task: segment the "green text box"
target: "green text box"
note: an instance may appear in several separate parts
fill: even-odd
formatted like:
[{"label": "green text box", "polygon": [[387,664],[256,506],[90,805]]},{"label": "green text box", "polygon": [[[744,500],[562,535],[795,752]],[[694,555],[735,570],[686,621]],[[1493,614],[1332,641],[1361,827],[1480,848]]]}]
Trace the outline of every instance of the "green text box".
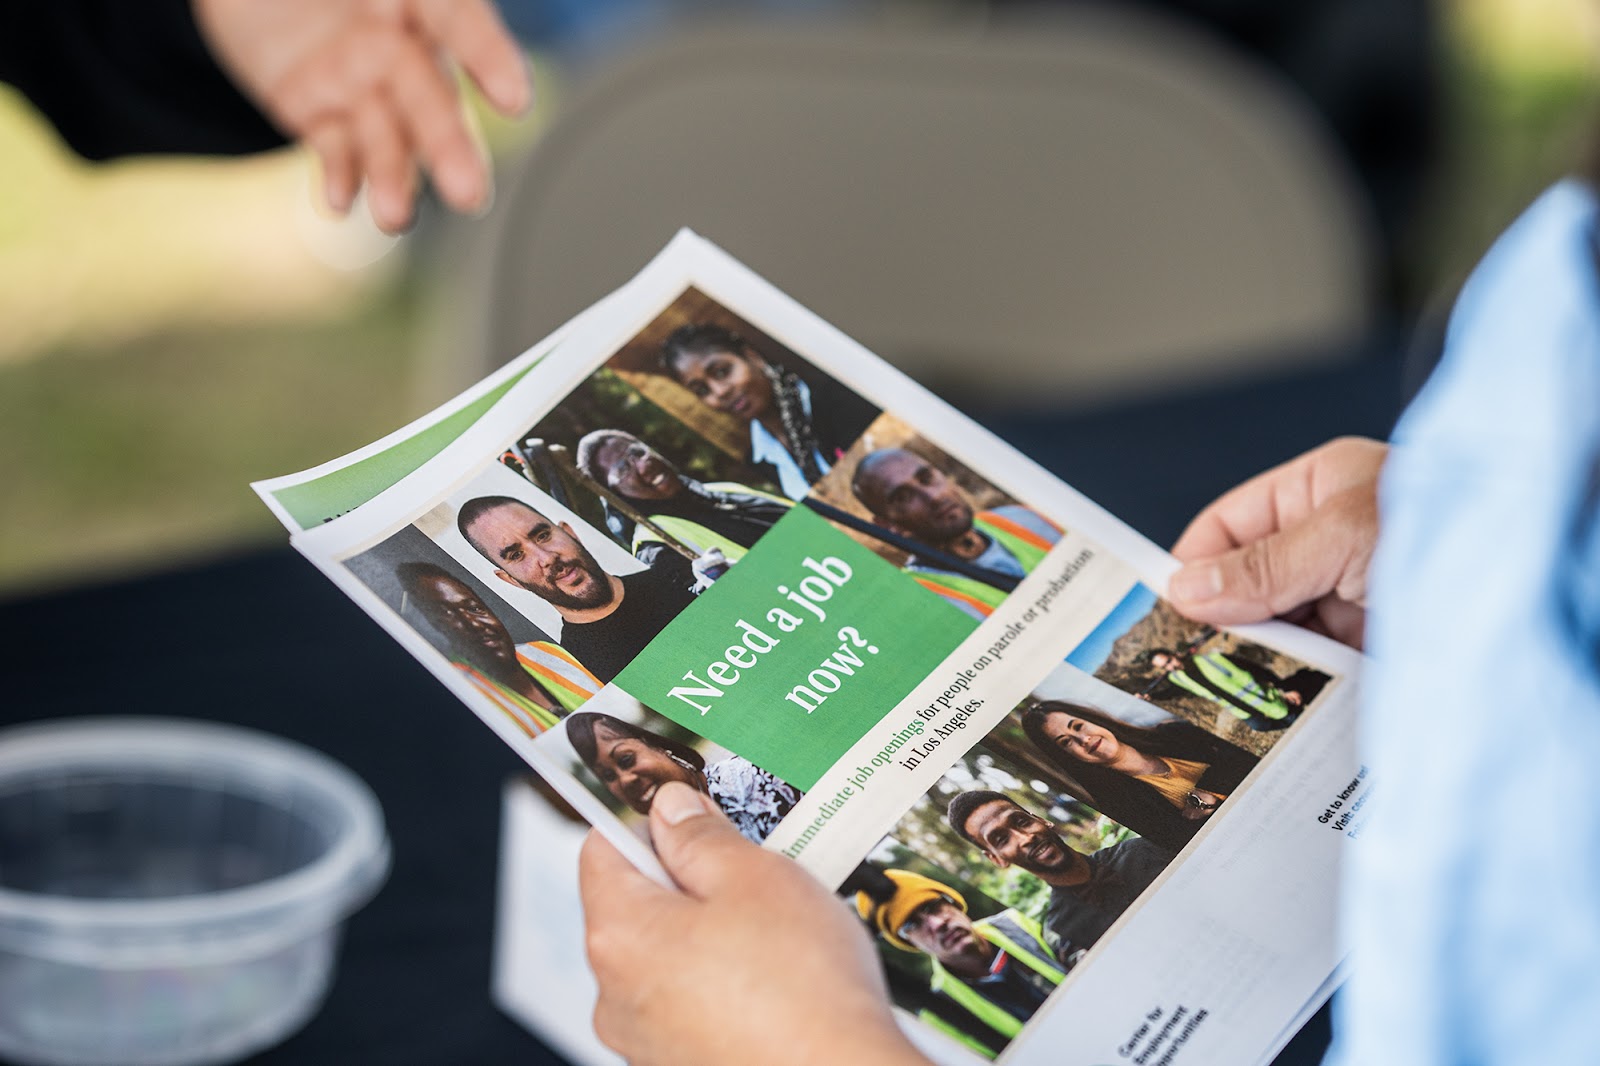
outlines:
[{"label": "green text box", "polygon": [[800,788],[809,789],[866,732],[928,675],[976,626],[971,619],[806,508],[798,505],[761,538],[746,556],[655,639],[619,676],[615,683],[648,706]]}]

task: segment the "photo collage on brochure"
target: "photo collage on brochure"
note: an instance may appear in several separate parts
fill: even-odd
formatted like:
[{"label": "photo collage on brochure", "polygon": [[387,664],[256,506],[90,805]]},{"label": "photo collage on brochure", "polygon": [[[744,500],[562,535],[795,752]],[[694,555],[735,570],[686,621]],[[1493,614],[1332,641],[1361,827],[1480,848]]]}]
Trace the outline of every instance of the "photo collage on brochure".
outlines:
[{"label": "photo collage on brochure", "polygon": [[[642,839],[655,791],[674,780],[707,793],[745,836],[794,855],[831,883],[875,938],[896,1004],[981,1056],[996,1056],[1201,830],[1225,818],[1247,775],[1335,682],[1333,674],[1266,645],[1184,619],[1150,589],[1153,548],[1125,529],[1114,556],[1101,547],[1115,521],[1091,505],[1048,509],[999,485],[1024,461],[991,438],[974,448],[966,423],[927,417],[944,407],[913,387],[871,393],[904,398],[886,409],[820,367],[826,349],[798,351],[702,288],[688,284],[588,362],[567,346],[515,379],[487,417],[499,431],[462,434],[462,443],[494,440],[489,450],[450,452],[425,467],[427,503],[336,560],[374,614],[537,767],[561,771],[587,790],[586,814],[603,807]],[[838,842],[811,864],[806,848],[827,837]],[[1148,554],[1136,567],[1119,556],[1129,543]],[[539,394],[565,370],[567,387]]]}]

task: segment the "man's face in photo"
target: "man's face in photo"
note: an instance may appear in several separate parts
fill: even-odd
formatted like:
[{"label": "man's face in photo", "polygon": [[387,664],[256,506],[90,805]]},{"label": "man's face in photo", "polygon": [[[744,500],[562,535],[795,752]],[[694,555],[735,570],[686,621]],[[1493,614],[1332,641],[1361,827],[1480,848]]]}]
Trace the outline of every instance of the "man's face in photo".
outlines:
[{"label": "man's face in photo", "polygon": [[503,625],[471,588],[458,580],[445,576],[426,578],[416,586],[418,605],[432,622],[463,648],[485,653],[491,658],[502,663],[514,663],[516,655],[514,642]]},{"label": "man's face in photo", "polygon": [[1182,668],[1182,660],[1175,654],[1168,652],[1156,652],[1151,659],[1151,663],[1158,673],[1165,675],[1175,672]]},{"label": "man's face in photo", "polygon": [[1071,863],[1075,855],[1051,824],[1009,801],[995,800],[980,806],[971,812],[965,827],[969,835],[980,843],[987,857],[999,867],[1014,865],[1036,874],[1045,874],[1066,869]]},{"label": "man's face in photo", "polygon": [[681,494],[685,490],[675,467],[658,452],[636,438],[618,433],[607,438],[596,450],[596,461],[604,483],[613,491],[626,498],[638,501],[667,499]]},{"label": "man's face in photo", "polygon": [[859,479],[863,500],[883,523],[931,544],[944,543],[962,535],[973,527],[974,509],[957,483],[922,457],[904,448],[876,454],[865,474]]},{"label": "man's face in photo", "polygon": [[468,538],[479,552],[497,565],[497,576],[532,593],[556,607],[580,610],[603,607],[615,597],[607,574],[566,523],[556,524],[524,504],[507,504],[485,511],[467,529]]},{"label": "man's face in photo", "polygon": [[910,915],[897,932],[901,939],[948,966],[970,956],[986,954],[985,943],[977,934],[970,916],[948,899],[941,897],[922,904]]}]

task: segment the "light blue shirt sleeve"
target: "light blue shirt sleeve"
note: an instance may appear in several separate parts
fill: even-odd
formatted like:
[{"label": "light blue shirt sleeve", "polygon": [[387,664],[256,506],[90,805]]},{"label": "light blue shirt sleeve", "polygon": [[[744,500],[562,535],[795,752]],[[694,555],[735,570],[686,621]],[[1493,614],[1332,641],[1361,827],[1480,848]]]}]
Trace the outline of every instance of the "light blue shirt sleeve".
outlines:
[{"label": "light blue shirt sleeve", "polygon": [[1355,975],[1341,999],[1330,1061],[1340,1066],[1553,1064],[1600,1061],[1600,753],[1600,545],[1595,526],[1600,464],[1600,286],[1595,267],[1595,199],[1586,186],[1572,181],[1552,188],[1502,237],[1472,277],[1452,317],[1443,363],[1399,426],[1381,490],[1382,534],[1372,576],[1368,646],[1373,657],[1363,721],[1364,759],[1374,770],[1381,806],[1354,848],[1347,873],[1345,922]]}]

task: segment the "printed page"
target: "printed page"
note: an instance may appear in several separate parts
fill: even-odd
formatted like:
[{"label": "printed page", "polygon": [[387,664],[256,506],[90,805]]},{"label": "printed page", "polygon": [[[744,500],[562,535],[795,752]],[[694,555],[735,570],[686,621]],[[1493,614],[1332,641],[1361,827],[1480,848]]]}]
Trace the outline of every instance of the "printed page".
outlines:
[{"label": "printed page", "polygon": [[834,887],[877,939],[896,1003],[951,1055],[1044,1063],[1232,1064],[1258,1061],[1319,994],[1341,961],[1332,928],[1340,854],[1360,830],[1370,786],[1352,745],[1359,656],[1318,636],[1280,624],[1217,631],[1182,618],[1156,594],[1176,565],[1163,551],[707,243],[687,232],[425,464],[345,516],[298,534],[293,541],[642,868],[662,877],[644,836],[649,805],[661,784],[680,780],[709,794],[745,835],[790,856]]}]

